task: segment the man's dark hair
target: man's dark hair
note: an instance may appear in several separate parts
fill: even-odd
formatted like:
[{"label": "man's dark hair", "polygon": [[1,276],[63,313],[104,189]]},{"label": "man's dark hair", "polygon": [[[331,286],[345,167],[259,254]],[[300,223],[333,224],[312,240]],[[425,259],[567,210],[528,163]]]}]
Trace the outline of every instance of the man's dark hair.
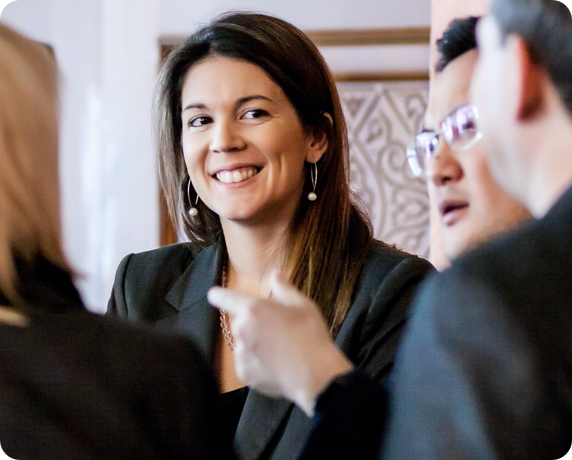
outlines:
[{"label": "man's dark hair", "polygon": [[572,115],[572,17],[569,9],[559,1],[553,0],[493,0],[491,7],[491,13],[498,24],[504,41],[508,35],[514,34],[520,36],[526,43],[534,61],[543,68],[556,88],[563,103],[567,109],[568,113]]},{"label": "man's dark hair", "polygon": [[480,17],[472,17],[455,19],[449,24],[442,37],[436,42],[439,55],[439,59],[436,65],[436,73],[441,72],[454,60],[467,52],[477,48],[476,35],[476,26]]}]

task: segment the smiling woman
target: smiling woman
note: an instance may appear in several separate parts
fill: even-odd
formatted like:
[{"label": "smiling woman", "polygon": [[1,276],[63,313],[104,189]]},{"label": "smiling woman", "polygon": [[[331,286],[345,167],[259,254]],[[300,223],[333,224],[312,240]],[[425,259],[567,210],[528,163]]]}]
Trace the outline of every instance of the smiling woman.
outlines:
[{"label": "smiling woman", "polygon": [[182,143],[187,170],[196,193],[207,207],[218,215],[225,234],[231,232],[235,223],[243,224],[248,221],[257,221],[272,227],[271,232],[284,235],[298,207],[304,183],[305,162],[316,163],[328,147],[327,137],[322,130],[304,129],[294,108],[278,85],[272,81],[260,67],[245,61],[224,57],[210,57],[189,70],[182,91]]},{"label": "smiling woman", "polygon": [[174,225],[183,229],[190,242],[126,257],[119,266],[108,312],[153,323],[159,327],[180,328],[197,341],[218,376],[223,407],[221,437],[233,437],[239,458],[296,458],[312,425],[309,419],[286,399],[271,399],[245,387],[236,376],[229,314],[210,308],[205,294],[215,284],[249,295],[264,297],[272,295],[268,275],[276,269],[283,271],[293,285],[318,305],[334,338],[349,359],[382,382],[387,379],[410,300],[418,283],[430,269],[429,263],[372,239],[370,222],[353,199],[349,186],[349,158],[346,128],[335,84],[319,51],[303,33],[285,21],[261,14],[229,13],[196,32],[171,53],[161,71],[156,90],[155,119],[161,183]]}]

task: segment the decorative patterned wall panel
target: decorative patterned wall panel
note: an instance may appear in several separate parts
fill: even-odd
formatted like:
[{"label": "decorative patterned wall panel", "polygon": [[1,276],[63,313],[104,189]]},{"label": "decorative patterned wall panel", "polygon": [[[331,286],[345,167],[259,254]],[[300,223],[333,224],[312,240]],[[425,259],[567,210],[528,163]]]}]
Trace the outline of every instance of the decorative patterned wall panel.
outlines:
[{"label": "decorative patterned wall panel", "polygon": [[413,82],[365,82],[337,83],[347,123],[350,146],[351,170],[351,186],[362,200],[373,222],[376,238],[395,245],[409,252],[425,257],[429,256],[429,205],[425,182],[411,174],[405,155],[406,148],[413,137],[422,127],[428,94],[428,81]]}]

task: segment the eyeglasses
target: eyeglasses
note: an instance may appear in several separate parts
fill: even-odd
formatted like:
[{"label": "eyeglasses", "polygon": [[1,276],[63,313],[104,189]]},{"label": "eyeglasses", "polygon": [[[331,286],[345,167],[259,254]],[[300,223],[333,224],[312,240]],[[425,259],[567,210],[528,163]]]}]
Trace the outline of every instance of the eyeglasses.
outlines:
[{"label": "eyeglasses", "polygon": [[426,131],[422,132],[416,136],[412,144],[408,147],[406,155],[410,168],[415,176],[425,176],[427,172],[427,164],[434,156],[439,144],[439,136],[443,135],[444,139],[453,151],[463,151],[468,149],[477,143],[482,137],[478,122],[479,117],[477,107],[470,105],[465,105],[455,110],[441,122],[439,131]]}]

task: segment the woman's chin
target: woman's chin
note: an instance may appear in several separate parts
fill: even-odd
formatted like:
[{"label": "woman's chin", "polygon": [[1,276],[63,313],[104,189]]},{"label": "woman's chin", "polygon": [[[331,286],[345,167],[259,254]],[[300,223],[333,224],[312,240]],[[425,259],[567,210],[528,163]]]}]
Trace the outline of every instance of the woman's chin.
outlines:
[{"label": "woman's chin", "polygon": [[278,224],[281,219],[273,213],[271,212],[261,210],[255,211],[245,211],[237,212],[236,209],[233,213],[224,213],[218,214],[222,222],[227,221],[227,222],[247,227],[266,226],[271,225],[274,223]]},{"label": "woman's chin", "polygon": [[297,208],[297,203],[284,200],[278,200],[274,199],[268,200],[256,200],[253,196],[252,200],[244,199],[234,201],[229,199],[214,210],[219,216],[221,220],[249,226],[266,226],[275,224],[282,227],[285,221],[290,222],[294,213]]},{"label": "woman's chin", "polygon": [[227,221],[235,223],[247,224],[250,222],[254,222],[260,219],[259,218],[256,213],[244,211],[245,212],[239,212],[235,210],[232,212],[220,213],[219,216],[222,221]]}]

